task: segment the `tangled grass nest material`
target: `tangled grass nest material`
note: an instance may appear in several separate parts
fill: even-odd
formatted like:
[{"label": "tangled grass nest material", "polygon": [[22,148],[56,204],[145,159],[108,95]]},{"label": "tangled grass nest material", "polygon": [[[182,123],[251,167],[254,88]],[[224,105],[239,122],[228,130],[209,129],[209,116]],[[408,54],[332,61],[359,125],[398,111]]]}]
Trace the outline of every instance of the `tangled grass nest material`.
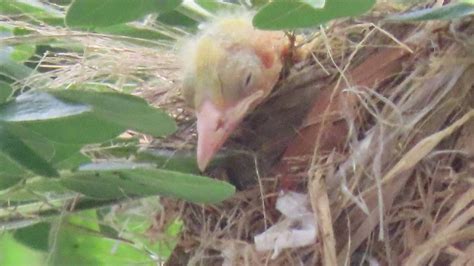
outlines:
[{"label": "tangled grass nest material", "polygon": [[[318,93],[296,136],[289,140],[283,157],[272,170],[222,204],[211,206],[200,206],[162,198],[167,222],[177,216],[184,220],[186,226],[173,256],[168,264],[227,265],[340,265],[378,262],[383,265],[424,265],[469,265],[474,263],[474,189],[473,185],[474,127],[473,95],[474,77],[474,22],[472,16],[456,21],[436,21],[411,24],[387,24],[368,17],[364,22],[340,21],[321,31],[310,44],[308,58],[294,72],[312,76],[310,69],[321,69],[327,77],[301,86],[317,88]],[[81,43],[87,48],[84,53],[47,54],[39,60],[38,68],[49,70],[16,84],[20,89],[32,82],[50,88],[61,88],[84,84],[94,85],[108,83],[113,90],[141,87],[135,92],[178,117],[182,127],[173,140],[175,147],[182,147],[189,139],[190,116],[179,97],[179,74],[174,53],[166,48],[160,51],[105,36],[58,31],[54,28],[21,25],[44,36],[59,37]],[[283,252],[276,260],[270,260],[270,253],[257,253],[253,244],[253,237],[278,221],[279,216],[273,209],[272,203],[282,186],[308,193],[320,234],[315,245]],[[142,142],[147,145],[148,139],[144,137]]]},{"label": "tangled grass nest material", "polygon": [[[219,206],[187,206],[182,214],[187,226],[175,259],[180,258],[197,265],[319,265],[337,265],[366,263],[418,265],[430,264],[445,265],[468,265],[473,262],[474,241],[473,210],[474,191],[472,173],[472,143],[473,116],[474,56],[472,52],[474,24],[471,17],[455,22],[429,22],[413,25],[405,24],[383,25],[384,31],[372,23],[351,24],[343,23],[333,24],[325,33],[312,43],[312,57],[305,68],[320,67],[335,75],[336,79],[324,79],[308,85],[320,90],[296,137],[290,142],[282,159],[270,175],[261,176],[260,181]],[[314,246],[286,251],[275,260],[270,260],[271,252],[265,254],[257,253],[253,245],[253,237],[278,221],[271,202],[278,194],[278,182],[292,177],[290,188],[301,187],[293,183],[303,184],[303,191],[308,193],[319,231],[319,238]],[[172,260],[169,265],[178,264],[184,261]],[[360,40],[352,43],[351,37]]]}]

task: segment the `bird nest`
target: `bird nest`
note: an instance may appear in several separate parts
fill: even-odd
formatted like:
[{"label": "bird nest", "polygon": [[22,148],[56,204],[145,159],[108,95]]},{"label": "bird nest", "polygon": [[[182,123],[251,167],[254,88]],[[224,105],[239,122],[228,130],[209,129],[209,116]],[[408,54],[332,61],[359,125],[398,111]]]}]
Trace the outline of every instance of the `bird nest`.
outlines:
[{"label": "bird nest", "polygon": [[[474,79],[474,22],[472,16],[456,21],[435,21],[410,24],[382,22],[375,12],[372,17],[335,22],[315,34],[299,40],[278,85],[269,99],[246,119],[241,127],[227,144],[220,161],[206,174],[235,183],[238,190],[234,197],[216,205],[198,205],[171,199],[161,199],[164,210],[161,222],[173,221],[177,217],[184,221],[184,229],[168,265],[333,265],[378,263],[384,265],[406,264],[467,265],[474,252],[473,201],[474,112],[472,108]],[[119,80],[108,89],[129,90],[140,84],[136,94],[165,109],[178,120],[180,127],[177,133],[165,140],[154,141],[155,145],[175,150],[192,149],[195,138],[192,116],[181,100],[179,93],[179,75],[175,53],[164,45],[161,51],[141,45],[126,44],[99,35],[64,32],[46,26],[30,29],[46,36],[58,36],[80,42],[87,48],[84,54],[70,53],[49,54],[39,59],[38,70],[46,70],[16,85],[21,89],[31,83],[42,84],[49,88],[63,88],[96,81]],[[253,238],[283,218],[275,208],[276,197],[287,191],[306,192],[318,233],[315,243],[304,247],[285,249],[275,258],[271,260],[272,252],[257,252]],[[148,145],[152,142],[148,136],[141,136],[141,145]]]},{"label": "bird nest", "polygon": [[[474,251],[473,202],[474,198],[472,158],[474,152],[473,135],[474,123],[473,116],[474,56],[472,52],[474,27],[472,18],[452,22],[442,21],[411,24],[387,24],[367,17],[363,22],[349,21],[335,23],[312,38],[310,42],[295,48],[295,52],[304,55],[306,59],[290,66],[268,101],[247,118],[239,132],[227,144],[227,151],[244,150],[248,158],[234,157],[209,171],[217,177],[230,180],[240,189],[234,197],[218,205],[206,206],[184,203],[179,215],[185,221],[185,229],[169,265],[181,265],[186,262],[192,265],[333,265],[378,263],[384,265],[467,264]],[[305,247],[285,249],[277,258],[271,259],[272,252],[256,252],[253,238],[283,218],[275,209],[275,201],[281,192],[290,190],[307,193],[318,232],[316,243]]]}]

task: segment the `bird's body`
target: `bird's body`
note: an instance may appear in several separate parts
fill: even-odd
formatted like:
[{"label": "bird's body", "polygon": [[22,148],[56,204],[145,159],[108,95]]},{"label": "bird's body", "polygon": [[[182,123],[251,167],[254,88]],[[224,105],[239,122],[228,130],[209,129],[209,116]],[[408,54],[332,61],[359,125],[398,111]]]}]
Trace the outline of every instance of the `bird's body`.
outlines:
[{"label": "bird's body", "polygon": [[198,139],[197,156],[199,169],[204,170],[214,155],[242,120],[247,113],[263,102],[277,82],[283,66],[283,57],[288,45],[285,36],[282,32],[275,32],[263,31],[253,28],[250,15],[220,17],[209,24],[195,37],[189,40],[183,49],[184,68],[183,94],[187,102],[196,111]]}]

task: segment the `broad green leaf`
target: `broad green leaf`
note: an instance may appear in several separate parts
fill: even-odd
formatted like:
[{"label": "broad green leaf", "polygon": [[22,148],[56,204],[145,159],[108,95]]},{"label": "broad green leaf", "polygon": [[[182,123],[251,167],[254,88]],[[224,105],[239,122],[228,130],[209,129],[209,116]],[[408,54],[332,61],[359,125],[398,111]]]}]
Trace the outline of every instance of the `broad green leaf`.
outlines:
[{"label": "broad green leaf", "polygon": [[135,157],[137,152],[140,147],[140,139],[137,135],[136,137],[126,138],[118,138],[102,143],[99,148],[98,146],[95,150],[99,152],[110,158],[110,157],[119,159],[123,159],[128,160],[131,156]]},{"label": "broad green leaf", "polygon": [[6,101],[11,95],[13,91],[9,83],[5,82],[0,80],[0,104]]},{"label": "broad green leaf", "polygon": [[[302,0],[302,2],[304,2],[308,4],[314,8],[323,8],[325,6],[326,2],[326,0]],[[330,1],[332,0],[328,0]]]},{"label": "broad green leaf", "polygon": [[34,33],[35,32],[31,30],[23,27],[15,27],[12,32],[14,36],[22,36]]},{"label": "broad green leaf", "polygon": [[190,29],[194,30],[195,29],[196,29],[198,25],[197,21],[190,18],[177,11],[173,10],[174,11],[167,12],[159,15],[157,19],[158,21],[171,26],[177,26],[184,27],[189,30]]},{"label": "broad green leaf", "polygon": [[21,140],[10,132],[8,130],[4,123],[0,123],[0,153],[13,160],[24,167],[37,174],[51,177],[59,175],[57,171],[43,158],[36,153]]},{"label": "broad green leaf", "polygon": [[[43,158],[44,158],[56,167],[60,164],[62,164],[74,155],[78,154],[83,145],[75,143],[63,143],[59,142],[64,135],[60,136],[62,132],[64,132],[58,123],[54,123],[54,119],[42,125],[42,129],[48,129],[48,126],[53,126],[54,130],[49,127],[50,130],[45,132],[41,135],[34,131],[34,127],[28,127],[28,122],[27,125],[11,124],[8,127],[11,132],[20,138],[26,144]],[[77,139],[77,133],[70,136],[72,140],[69,142],[75,142],[75,136]],[[71,127],[75,126],[74,120],[72,119]],[[89,139],[92,137],[88,134]],[[79,163],[74,166],[77,167]],[[68,125],[64,125],[66,128]],[[82,162],[86,162],[83,159]]]},{"label": "broad green leaf", "polygon": [[171,196],[188,200],[193,202],[212,203],[219,202],[231,196],[234,192],[234,187],[227,183],[205,177],[160,169],[144,168],[144,165],[137,165],[122,163],[105,163],[103,164],[93,164],[61,179],[62,184],[69,189],[82,193],[87,196],[102,199],[122,198],[128,196],[145,196],[156,195]]},{"label": "broad green leaf", "polygon": [[184,222],[183,221],[179,219],[175,219],[165,230],[165,235],[168,237],[162,241],[157,242],[154,246],[154,250],[163,256],[163,257],[168,258],[171,256],[173,251],[178,243],[179,235],[180,235],[182,231],[184,226]]},{"label": "broad green leaf", "polygon": [[5,176],[21,176],[27,173],[22,166],[17,163],[6,155],[0,152],[0,178],[2,178]]},{"label": "broad green leaf", "polygon": [[[9,188],[17,184],[22,181],[23,178],[20,176],[8,175],[4,175],[0,174],[0,190],[8,189]],[[2,161],[0,158],[0,166],[4,167],[3,166]]]},{"label": "broad green leaf", "polygon": [[107,221],[112,226],[104,226],[104,223],[99,224],[100,230],[106,237],[115,238],[121,236],[134,242],[143,244],[147,250],[152,251],[164,260],[170,256],[176,244],[183,225],[182,220],[176,219],[167,223],[163,224],[163,229],[156,233],[160,235],[158,242],[155,233],[149,229],[156,225],[156,216],[162,213],[165,215],[171,215],[168,213],[163,213],[163,208],[158,197],[153,196],[145,198],[125,201],[120,204],[120,208],[103,208],[97,212],[101,220]]},{"label": "broad green leaf", "polygon": [[75,0],[68,9],[66,16],[66,24],[71,27],[81,27],[92,28],[109,26],[133,21],[141,18],[148,14],[158,12],[166,12],[172,10],[181,4],[181,0],[136,0],[132,1],[128,0],[103,0],[99,1],[95,0]]},{"label": "broad green leaf", "polygon": [[36,266],[44,266],[45,264],[46,254],[29,248],[14,239],[11,233],[2,232],[0,235],[0,265],[5,266],[17,266],[21,265]]},{"label": "broad green leaf", "polygon": [[390,16],[385,20],[402,21],[412,21],[435,20],[446,20],[459,18],[467,16],[474,14],[474,3],[462,2],[459,3],[449,4],[441,7],[424,9]]},{"label": "broad green leaf", "polygon": [[70,195],[75,192],[71,191],[62,186],[58,179],[47,178],[39,177],[34,177],[26,180],[26,184],[16,187],[13,189],[0,193],[0,201],[2,200],[10,202],[23,202],[42,201],[46,198],[59,197],[59,196]]},{"label": "broad green leaf", "polygon": [[175,121],[162,111],[151,107],[142,99],[135,96],[117,93],[100,93],[89,91],[75,91],[69,90],[67,91],[55,91],[50,93],[63,100],[78,103],[87,104],[93,107],[94,113],[97,117],[107,122],[114,123],[126,129],[132,129],[140,132],[157,136],[164,136],[176,131],[176,126]]},{"label": "broad green leaf", "polygon": [[173,39],[164,34],[157,31],[157,30],[150,28],[140,27],[135,25],[123,24],[112,25],[114,26],[103,27],[99,27],[94,30],[99,33],[104,33],[121,36],[125,36],[134,38],[138,38],[148,40],[158,40],[162,39],[167,40],[171,40]]},{"label": "broad green leaf", "polygon": [[54,162],[54,166],[58,169],[74,169],[78,167],[83,164],[90,163],[91,159],[80,152],[77,152],[68,157],[62,157],[65,159]]},{"label": "broad green leaf", "polygon": [[[17,43],[16,45],[4,46],[0,45],[1,52],[5,57],[12,60],[16,62],[24,62],[35,54],[36,46],[28,43]],[[6,38],[13,37],[15,28],[6,26],[6,27],[0,26],[0,37]]]},{"label": "broad green leaf", "polygon": [[[6,103],[0,106],[0,120],[7,121],[11,132],[28,142],[33,147],[40,151],[48,160],[57,161],[64,160],[66,155],[74,153],[78,151],[80,145],[91,143],[98,143],[115,137],[126,129],[124,127],[112,122],[106,121],[98,116],[90,105],[77,103],[65,102],[60,100],[48,93],[32,91],[19,96],[12,101]],[[56,159],[52,158],[56,155]]]},{"label": "broad green leaf", "polygon": [[270,1],[268,0],[249,0],[249,3],[250,1],[252,7],[257,8],[259,8],[264,5],[268,3]]},{"label": "broad green leaf", "polygon": [[314,27],[322,24],[337,18],[361,15],[371,9],[375,2],[375,0],[326,0],[326,3],[324,7],[319,9],[314,8],[305,1],[294,1],[276,0],[265,5],[253,18],[253,23],[257,28],[273,30],[293,29],[295,28]]},{"label": "broad green leaf", "polygon": [[17,15],[21,15],[45,22],[51,25],[61,26],[64,25],[62,12],[57,9],[52,5],[49,5],[38,0],[0,0],[0,14]]},{"label": "broad green leaf", "polygon": [[21,63],[15,61],[11,58],[11,54],[14,50],[14,48],[7,46],[0,46],[0,76],[4,75],[10,78],[18,80],[23,79],[29,76],[33,71],[32,69],[26,66]]},{"label": "broad green leaf", "polygon": [[79,172],[84,171],[102,171],[123,170],[131,170],[139,168],[149,169],[153,169],[153,165],[149,163],[136,163],[125,160],[118,160],[114,161],[110,161],[98,163],[94,163],[83,165],[79,168]]},{"label": "broad green leaf", "polygon": [[[95,143],[99,143],[113,138],[117,136],[122,132],[126,130],[126,127],[116,124],[101,117],[94,112],[88,112],[77,115],[53,119],[30,121],[11,123],[12,131],[20,137],[21,131],[20,127],[32,133],[28,134],[24,131],[22,137],[29,137],[28,135],[33,134],[59,144],[68,145],[81,145]],[[47,142],[45,145],[49,145]]]},{"label": "broad green leaf", "polygon": [[67,217],[60,226],[55,238],[56,242],[52,250],[50,250],[51,258],[50,265],[138,265],[156,265],[156,258],[152,258],[145,250],[133,246],[129,243],[103,237],[98,230],[94,230],[97,226],[98,222],[97,218],[92,216],[90,211],[86,211]]},{"label": "broad green leaf", "polygon": [[48,14],[59,16],[62,14],[57,10],[52,7],[54,6],[47,5],[37,0],[1,0],[1,4],[0,14],[6,14],[10,15],[15,14],[22,14],[31,16],[41,14],[41,15]]},{"label": "broad green leaf", "polygon": [[154,1],[155,5],[154,10],[155,10],[159,13],[162,13],[171,11],[175,9],[179,6],[180,6],[183,1],[184,0],[156,0]]},{"label": "broad green leaf", "polygon": [[48,251],[49,239],[49,235],[51,226],[50,223],[45,222],[41,222],[30,226],[18,229],[14,232],[13,237],[19,242],[35,250],[47,252]]},{"label": "broad green leaf", "polygon": [[[151,107],[142,99],[134,96],[116,93],[102,93],[90,91],[82,91],[69,90],[65,91],[57,91],[49,93],[37,92],[26,93],[7,103],[0,105],[0,120],[10,122],[11,129],[17,134],[26,139],[33,139],[43,138],[56,144],[71,145],[77,145],[102,142],[113,138],[127,129],[132,129],[157,136],[167,135],[176,129],[175,123],[168,115],[161,111]],[[43,142],[52,148],[47,142],[40,139],[39,143]]]},{"label": "broad green leaf", "polygon": [[160,168],[170,170],[183,172],[190,173],[199,174],[200,172],[196,162],[196,157],[195,153],[177,151],[162,149],[147,149],[145,150],[140,150],[136,156],[136,161],[144,161],[153,162]]},{"label": "broad green leaf", "polygon": [[16,203],[23,202],[29,202],[33,201],[40,200],[38,196],[30,191],[28,191],[24,189],[17,189],[17,187],[12,188],[6,191],[2,191],[2,193],[0,193],[0,203],[4,204],[16,202]]},{"label": "broad green leaf", "polygon": [[73,0],[50,0],[53,2],[58,5],[65,6],[67,6],[71,4]]},{"label": "broad green leaf", "polygon": [[152,164],[157,167],[163,169],[198,174],[200,173],[197,165],[195,152],[187,151],[180,151],[156,148],[157,149],[141,149],[138,138],[123,139],[120,138],[102,143],[100,147],[96,147],[96,151],[109,158],[128,160],[132,158],[134,162]]},{"label": "broad green leaf", "polygon": [[34,91],[26,93],[20,95],[13,100],[0,106],[0,120],[11,122],[19,122],[32,121],[45,120],[65,117],[72,116],[91,111],[91,107],[87,105],[75,103],[65,103],[57,99],[48,93]]},{"label": "broad green leaf", "polygon": [[197,4],[204,8],[212,13],[216,13],[220,11],[225,11],[229,12],[229,11],[241,9],[241,6],[219,0],[214,1],[204,0],[194,0]]},{"label": "broad green leaf", "polygon": [[26,44],[21,44],[13,46],[14,49],[10,55],[12,59],[13,60],[17,62],[23,62],[27,60],[33,56],[35,52],[35,48],[36,49],[34,45]]},{"label": "broad green leaf", "polygon": [[25,189],[34,192],[38,194],[43,194],[47,193],[51,196],[52,195],[59,195],[67,193],[71,193],[71,191],[67,189],[62,186],[59,179],[55,179],[39,177],[35,177],[26,181]]}]

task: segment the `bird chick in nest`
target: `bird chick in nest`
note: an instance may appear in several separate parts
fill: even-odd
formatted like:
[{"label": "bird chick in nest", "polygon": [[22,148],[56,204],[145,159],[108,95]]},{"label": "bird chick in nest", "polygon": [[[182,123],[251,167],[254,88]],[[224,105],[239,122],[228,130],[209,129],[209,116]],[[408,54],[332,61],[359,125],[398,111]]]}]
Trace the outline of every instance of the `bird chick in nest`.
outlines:
[{"label": "bird chick in nest", "polygon": [[283,66],[283,57],[288,48],[288,42],[283,32],[262,31],[254,28],[251,21],[251,15],[245,14],[220,17],[202,27],[202,31],[187,41],[182,50],[184,79],[183,80],[183,94],[187,104],[196,111],[198,140],[197,149],[197,162],[200,170],[204,171],[210,161],[246,115],[267,98],[278,80]]}]

